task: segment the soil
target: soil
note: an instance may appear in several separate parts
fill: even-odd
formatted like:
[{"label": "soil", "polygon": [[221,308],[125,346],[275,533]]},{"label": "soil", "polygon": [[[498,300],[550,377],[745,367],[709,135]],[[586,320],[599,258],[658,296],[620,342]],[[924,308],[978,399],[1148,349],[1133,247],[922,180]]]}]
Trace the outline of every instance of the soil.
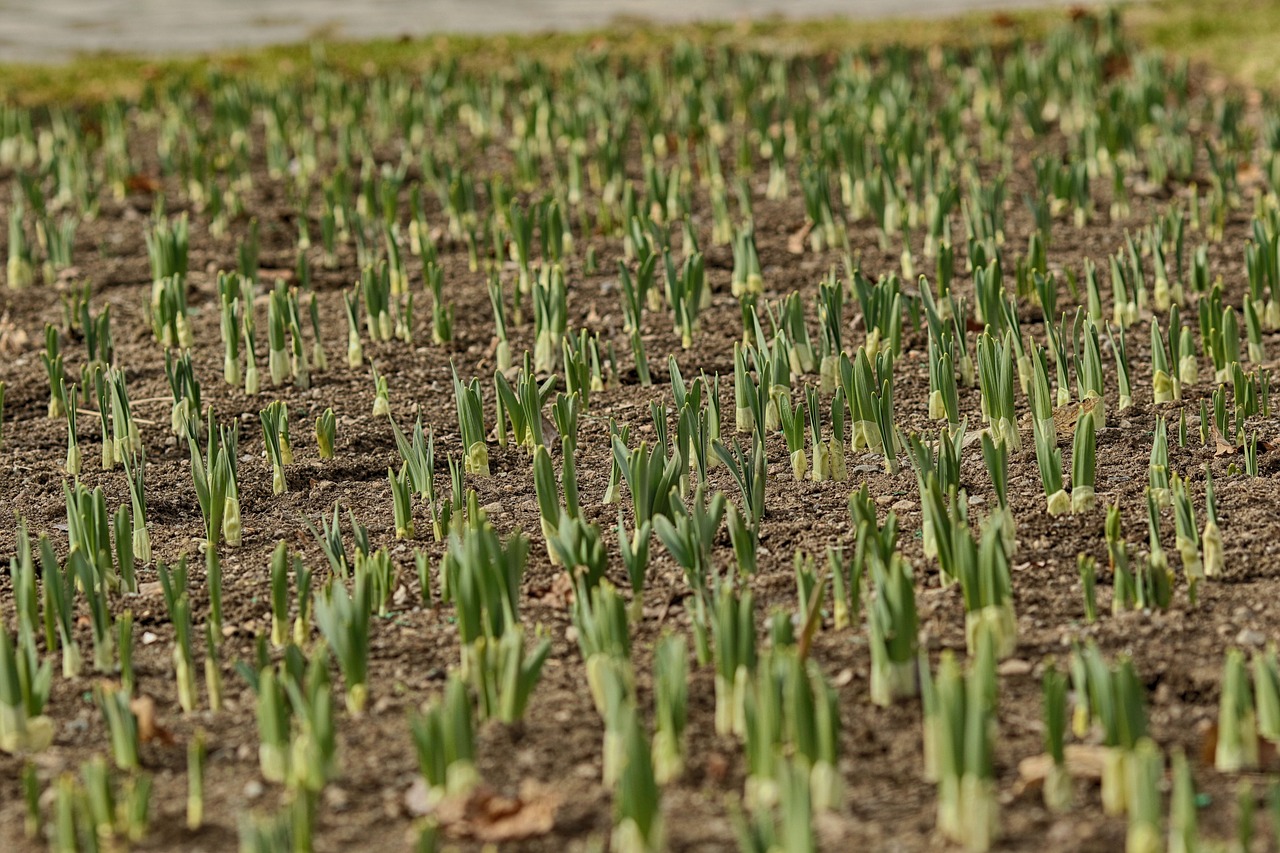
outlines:
[{"label": "soil", "polygon": [[[342,247],[337,268],[327,271],[316,248],[310,254],[330,365],[307,390],[265,387],[258,398],[222,383],[215,271],[235,268],[235,247],[250,225],[239,219],[220,237],[193,211],[188,288],[202,397],[223,423],[241,418],[243,545],[223,550],[225,639],[221,651],[226,707],[181,714],[170,659],[173,637],[152,566],[141,570],[142,595],[114,600],[113,611],[134,611],[138,691],[153,698],[174,742],[145,744],[142,764],[154,777],[151,829],[138,850],[226,850],[235,845],[239,813],[274,808],[282,792],[259,779],[253,694],[233,668],[254,657],[255,638],[270,630],[268,556],[280,538],[318,571],[326,561],[301,521],[316,521],[338,502],[368,526],[373,546],[389,545],[405,594],[372,631],[369,713],[339,725],[340,772],[321,798],[316,837],[317,850],[405,849],[414,835],[405,795],[419,774],[406,716],[439,694],[460,653],[451,608],[415,604],[412,548],[440,557],[423,506],[415,506],[421,540],[395,542],[386,470],[399,462],[389,425],[372,414],[373,385],[366,371],[346,368],[341,293],[359,277],[353,247]],[[1192,756],[1196,785],[1210,804],[1199,816],[1206,835],[1223,839],[1234,833],[1236,789],[1243,779],[1262,792],[1269,773],[1220,775],[1204,757],[1226,647],[1280,641],[1280,453],[1263,450],[1257,479],[1227,471],[1240,457],[1217,457],[1195,437],[1184,449],[1171,438],[1170,461],[1202,494],[1204,464],[1212,466],[1226,548],[1224,579],[1202,585],[1194,607],[1181,580],[1169,611],[1110,614],[1109,576],[1098,578],[1099,622],[1086,625],[1075,557],[1083,551],[1106,565],[1102,506],[1119,500],[1130,544],[1144,547],[1146,459],[1157,413],[1176,419],[1178,406],[1151,406],[1147,317],[1129,333],[1135,405],[1120,413],[1108,356],[1108,426],[1097,443],[1098,510],[1081,516],[1048,517],[1028,434],[1011,463],[1010,490],[1020,543],[1013,572],[1018,651],[1000,670],[996,773],[1001,802],[1002,850],[1113,850],[1124,845],[1125,819],[1103,815],[1096,782],[1076,781],[1077,807],[1057,817],[1019,780],[1018,761],[1042,752],[1041,677],[1046,658],[1067,659],[1073,642],[1092,637],[1107,656],[1130,655],[1147,692],[1151,735],[1165,751],[1179,746]],[[590,849],[606,840],[612,823],[611,792],[600,783],[602,725],[590,701],[568,611],[541,542],[527,453],[489,446],[493,476],[467,479],[501,533],[522,530],[536,538],[522,586],[522,621],[547,629],[554,646],[527,715],[518,727],[487,723],[478,734],[479,775],[496,791],[511,795],[530,779],[551,786],[562,799],[551,832],[505,848],[546,852]],[[835,630],[828,618],[815,639],[811,655],[839,688],[844,807],[816,823],[822,849],[914,851],[945,848],[935,829],[936,789],[922,777],[921,709],[915,700],[880,709],[870,702],[866,628]],[[148,519],[157,560],[195,554],[203,531],[184,446],[172,438],[162,355],[142,314],[151,281],[143,235],[153,201],[133,194],[120,201],[105,199],[99,218],[81,224],[74,249],[79,279],[92,282],[94,312],[110,303],[118,363],[125,365],[147,449]],[[732,342],[739,336],[739,307],[728,288],[733,259],[727,246],[706,248],[713,298],[693,347],[684,351],[661,314],[649,313],[646,337],[656,384],[640,387],[623,344],[616,279],[619,239],[578,233],[574,256],[567,260],[571,330],[585,324],[619,343],[620,385],[593,395],[582,425],[578,466],[588,517],[611,527],[618,511],[599,502],[609,470],[608,418],[651,436],[648,402],[670,399],[664,355],[674,353],[686,378],[700,369],[726,377],[724,406],[731,411]],[[964,653],[963,608],[958,588],[940,588],[936,564],[921,553],[919,499],[912,470],[886,475],[877,457],[852,457],[850,483],[793,482],[781,436],[772,436],[759,572],[749,580],[761,614],[797,609],[791,555],[853,540],[846,508],[850,490],[865,482],[880,506],[902,520],[902,550],[915,568],[922,637],[933,661],[945,649]],[[0,502],[65,551],[64,422],[46,419],[48,387],[38,348],[45,323],[61,323],[60,286],[0,291],[7,322],[30,339],[0,363],[5,400]],[[447,347],[430,343],[428,300],[420,295],[413,344],[364,345],[388,382],[392,415],[403,426],[419,408],[436,433],[438,459],[460,452],[449,372],[482,377],[492,420],[493,327],[483,273],[470,272],[464,245],[441,244],[448,298],[455,307],[455,340]],[[693,668],[684,775],[663,792],[668,842],[675,852],[735,849],[729,801],[741,791],[745,765],[739,743],[714,734],[712,670]],[[837,252],[792,254],[787,243],[805,220],[795,172],[788,201],[765,201],[766,169],[753,174],[757,238],[769,297],[799,290],[809,302]],[[48,713],[58,722],[54,746],[35,758],[42,785],[105,750],[109,738],[85,677],[55,680]],[[650,715],[653,644],[664,630],[689,630],[681,571],[655,540],[642,620],[632,626],[640,708]],[[1131,217],[1108,217],[1109,190],[1096,188],[1098,215],[1082,229],[1058,221],[1049,258],[1060,269],[1079,270],[1086,256],[1100,264],[1167,204],[1167,194],[1133,196]],[[245,204],[260,223],[263,284],[293,268],[296,224],[261,161]],[[894,385],[902,429],[928,429],[925,337],[908,328]],[[256,414],[273,398],[288,401],[295,447],[287,494],[273,497]],[[1210,254],[1212,272],[1224,276],[1227,302],[1240,305],[1248,211],[1236,210]],[[0,755],[0,849],[25,851],[19,757]],[[185,829],[186,743],[197,729],[207,732],[206,823],[196,832]],[[129,500],[122,471],[97,471],[97,423],[80,418],[86,486],[103,486],[111,509]],[[852,223],[849,237],[870,277],[898,270],[900,246],[884,252],[868,223]],[[1063,146],[1061,137],[1016,141],[1010,200],[1031,189],[1032,152]],[[320,461],[309,427],[328,406],[338,415],[336,459]],[[964,456],[964,483],[972,500],[994,501],[979,453]],[[1008,203],[1007,247],[1024,247],[1034,222],[1021,202]],[[477,160],[476,176],[510,169],[510,155],[495,145]],[[1213,389],[1208,365],[1184,401],[1191,416]],[[196,621],[204,618],[203,560],[192,560]],[[189,204],[175,179],[160,179],[170,213]],[[84,348],[63,336],[69,374],[77,375]],[[0,613],[12,625],[11,582],[0,573]],[[962,402],[971,423],[978,423],[978,391],[965,389]],[[860,341],[858,311],[847,305],[846,341]],[[512,352],[533,345],[530,326],[513,329]],[[0,529],[0,562],[14,551],[14,529]],[[149,130],[135,129],[135,152],[155,152]],[[1265,440],[1279,437],[1275,418],[1253,422]],[[726,569],[733,556],[723,530],[715,558]],[[588,245],[598,253],[600,274],[583,272]],[[1162,536],[1172,554],[1173,520],[1164,512]],[[700,243],[710,246],[709,216],[698,220]],[[614,554],[609,575],[625,586],[625,572]],[[711,481],[737,499],[721,467]],[[428,217],[439,222],[440,208],[428,191]],[[958,261],[957,290],[972,286]],[[1204,75],[1196,75],[1197,98],[1208,97]],[[1280,352],[1280,334],[1264,338],[1270,352]],[[421,261],[409,257],[410,273],[420,282]],[[159,165],[142,157],[141,170],[158,175]],[[1028,313],[1023,329],[1043,335]]]}]

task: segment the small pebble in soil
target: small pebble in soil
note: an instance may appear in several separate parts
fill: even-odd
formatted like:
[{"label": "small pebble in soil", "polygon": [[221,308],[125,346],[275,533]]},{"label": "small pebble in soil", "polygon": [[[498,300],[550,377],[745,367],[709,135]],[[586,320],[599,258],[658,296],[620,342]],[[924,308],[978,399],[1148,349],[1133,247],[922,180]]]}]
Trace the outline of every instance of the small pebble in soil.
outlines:
[{"label": "small pebble in soil", "polygon": [[404,808],[410,815],[417,816],[425,815],[430,811],[429,792],[425,780],[419,777],[414,780],[404,795]]},{"label": "small pebble in soil", "polygon": [[342,788],[331,785],[324,789],[324,796],[325,804],[330,808],[336,811],[343,811],[348,807],[350,799],[349,794]]},{"label": "small pebble in soil", "polygon": [[998,674],[1002,676],[1012,676],[1025,675],[1031,672],[1033,667],[1031,662],[1021,659],[1014,658],[1006,660],[1000,663],[997,669]]},{"label": "small pebble in soil", "polygon": [[1266,635],[1263,633],[1254,629],[1244,628],[1236,636],[1235,641],[1237,645],[1246,646],[1262,646],[1266,640]]}]

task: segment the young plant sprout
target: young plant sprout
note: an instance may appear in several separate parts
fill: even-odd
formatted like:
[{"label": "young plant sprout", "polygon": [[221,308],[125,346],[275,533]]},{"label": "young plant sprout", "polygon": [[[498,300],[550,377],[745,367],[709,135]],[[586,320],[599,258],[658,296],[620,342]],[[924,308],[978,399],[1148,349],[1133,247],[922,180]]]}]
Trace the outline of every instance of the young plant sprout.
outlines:
[{"label": "young plant sprout", "polygon": [[808,468],[808,461],[804,448],[804,407],[793,409],[789,394],[778,394],[773,401],[779,413],[780,424],[788,449],[793,477],[797,481],[803,480]]},{"label": "young plant sprout", "polygon": [[[1063,485],[1061,453],[1057,446],[1057,435],[1056,428],[1051,417],[1047,422],[1039,419],[1033,420],[1033,430],[1035,435],[1036,457],[1047,503],[1047,510],[1050,515],[1056,517],[1071,509],[1071,498]],[[1089,420],[1081,417],[1080,421]]]},{"label": "young plant sprout", "polygon": [[1149,490],[1158,507],[1167,506],[1171,501],[1170,494],[1167,425],[1167,421],[1162,417],[1157,416],[1148,469]]},{"label": "young plant sprout", "polygon": [[816,482],[822,482],[832,478],[831,461],[827,444],[822,441],[821,432],[820,410],[818,400],[818,389],[809,385],[805,390],[806,411],[808,416],[808,420],[810,443],[814,461],[811,477]]},{"label": "young plant sprout", "polygon": [[929,417],[936,420],[945,420],[951,427],[960,423],[958,390],[956,383],[954,362],[950,353],[950,336],[946,338],[946,345],[940,344],[937,337],[931,333],[929,347],[929,372],[930,378]]},{"label": "young plant sprout", "polygon": [[518,723],[523,717],[540,676],[543,665],[551,649],[551,640],[539,630],[537,643],[531,650],[526,647],[523,628],[517,625],[509,625],[499,639],[481,637],[474,642],[470,651],[468,668],[471,682],[477,696],[480,716],[485,719],[496,719],[509,724]]},{"label": "young plant sprout", "polygon": [[[240,516],[234,456],[237,449],[238,424],[229,431],[216,425],[211,407],[208,414],[206,434],[206,452],[202,455],[198,442],[193,433],[187,434],[194,486],[205,524],[205,545],[207,549],[215,548],[220,536],[224,534],[229,545],[240,545]],[[262,414],[265,436],[267,415],[265,410]]]},{"label": "young plant sprout", "polygon": [[1096,562],[1093,557],[1080,553],[1077,557],[1077,567],[1081,580],[1085,610],[1085,622],[1091,624],[1097,621],[1096,586]]},{"label": "young plant sprout", "polygon": [[1206,522],[1200,538],[1203,548],[1203,569],[1206,578],[1213,578],[1221,576],[1223,569],[1223,537],[1218,523],[1216,501],[1213,485],[1212,471],[1210,466],[1206,463],[1205,470],[1206,479],[1205,486]]},{"label": "young plant sprout", "polygon": [[529,542],[524,536],[514,535],[503,543],[488,522],[483,522],[450,536],[449,547],[441,566],[442,598],[454,601],[460,640],[463,646],[461,673],[467,676],[468,656],[465,650],[479,637],[502,637],[508,623],[518,620],[518,590],[527,560]]},{"label": "young plant sprout", "polygon": [[260,418],[266,451],[272,468],[272,494],[281,495],[288,490],[284,467],[286,463],[284,457],[284,448],[288,445],[282,438],[287,435],[287,409],[282,401],[273,401],[267,408],[260,411]]},{"label": "young plant sprout", "polygon": [[655,728],[652,749],[652,757],[655,779],[659,785],[665,785],[679,778],[683,771],[683,750],[682,741],[687,719],[688,679],[687,647],[682,635],[666,634],[657,643],[654,654],[654,682]]},{"label": "young plant sprout", "polygon": [[1224,664],[1218,719],[1218,735],[1215,749],[1214,766],[1219,772],[1232,773],[1257,767],[1259,759],[1256,719],[1248,672],[1243,653],[1237,649],[1229,649]]},{"label": "young plant sprout", "polygon": [[546,375],[556,368],[556,356],[561,348],[561,342],[567,330],[567,292],[562,269],[558,264],[553,266],[544,266],[534,278],[533,287],[535,346],[534,351],[534,363],[537,373]]},{"label": "young plant sprout", "polygon": [[1052,761],[1043,785],[1043,796],[1046,807],[1052,812],[1062,812],[1070,809],[1074,798],[1072,779],[1066,766],[1064,747],[1067,717],[1067,679],[1050,661],[1042,679],[1046,750]]},{"label": "young plant sprout", "polygon": [[70,386],[69,393],[64,381],[58,396],[71,402],[65,407],[68,434],[67,445],[67,451],[64,468],[69,475],[76,476],[80,474],[82,466],[82,456],[78,442],[77,427],[77,415],[78,409],[75,404],[76,396],[76,387],[74,383]]},{"label": "young plant sprout", "polygon": [[245,306],[242,321],[242,339],[245,345],[245,360],[244,387],[246,395],[255,396],[260,392],[261,379],[256,357],[256,328],[252,303],[248,302]]},{"label": "young plant sprout", "polygon": [[734,296],[740,299],[746,296],[763,293],[764,283],[759,259],[754,239],[754,229],[750,224],[739,231],[733,241],[734,266],[731,281],[731,290]]},{"label": "young plant sprout", "polygon": [[892,390],[892,358],[887,352],[875,359],[874,372],[867,350],[861,347],[853,361],[842,353],[840,367],[840,382],[849,403],[852,422],[852,446],[855,451],[864,447],[871,452],[884,454],[886,471],[891,474],[897,471],[897,455],[902,445],[895,424]]},{"label": "young plant sprout", "polygon": [[1072,514],[1086,513],[1092,510],[1096,502],[1094,486],[1096,471],[1096,443],[1095,420],[1082,410],[1078,417],[1073,440],[1072,456],[1071,509]]},{"label": "young plant sprout", "polygon": [[1154,741],[1144,736],[1137,743],[1127,761],[1126,799],[1129,818],[1126,839],[1126,851],[1138,851],[1159,849],[1162,817],[1162,803],[1161,788],[1164,777],[1164,758]]},{"label": "young plant sprout", "polygon": [[[557,377],[552,376],[541,382],[537,380],[530,354],[526,351],[523,367],[513,387],[499,371],[494,376],[499,415],[505,414],[516,443],[531,450],[545,444],[543,411],[547,401],[554,392]],[[505,436],[505,426],[499,423],[497,433]]]},{"label": "young plant sprout", "polygon": [[1158,322],[1153,320],[1151,325],[1152,343],[1152,374],[1153,402],[1157,405],[1175,400],[1175,387],[1169,366],[1167,352]]},{"label": "young plant sprout", "polygon": [[483,400],[479,381],[473,378],[469,384],[463,385],[454,371],[453,380],[459,427],[465,451],[464,459],[466,472],[479,476],[489,476],[489,463],[483,423]]},{"label": "young plant sprout", "polygon": [[984,662],[981,656],[971,663],[967,673],[963,673],[950,652],[944,653],[933,683],[936,711],[925,724],[932,730],[937,760],[938,802],[937,828],[947,837],[971,850],[988,850],[1000,832],[992,756],[995,736],[994,715],[994,696],[989,695],[987,684],[992,677],[985,669],[995,666],[990,656]]},{"label": "young plant sprout", "polygon": [[988,332],[978,338],[978,373],[984,412],[989,419],[991,432],[998,443],[1009,443],[1014,452],[1021,451],[1021,441],[1017,426],[1014,399],[1013,367],[1014,363],[1012,346],[1000,343]]},{"label": "young plant sprout", "polygon": [[336,417],[331,407],[325,410],[316,420],[315,432],[319,457],[323,460],[332,460],[334,455],[334,444],[336,425]]},{"label": "young plant sprout", "polygon": [[732,582],[726,580],[715,589],[711,627],[715,662],[716,730],[719,735],[735,734],[742,738],[746,733],[745,700],[751,677],[756,665],[756,649],[754,621],[754,597],[749,589],[735,590]]},{"label": "young plant sprout", "polygon": [[603,717],[607,715],[606,679],[617,673],[622,676],[628,693],[634,692],[634,678],[630,657],[631,652],[628,620],[624,603],[614,587],[606,581],[601,581],[595,586],[589,588],[582,584],[577,585],[573,605],[573,621],[578,633],[578,644],[586,666],[588,685],[597,710]]},{"label": "young plant sprout", "polygon": [[621,758],[614,799],[615,823],[611,838],[611,848],[624,853],[654,853],[665,848],[663,823],[660,805],[660,794],[650,755],[651,747],[647,742],[634,707],[629,703],[623,702],[613,726],[619,740]]},{"label": "young plant sprout", "polygon": [[197,830],[202,826],[204,819],[204,770],[206,758],[205,737],[204,732],[198,730],[188,745],[187,754],[187,783],[188,787],[186,813],[186,823],[189,830]]},{"label": "young plant sprout", "polygon": [[1077,649],[1073,657],[1072,668],[1077,707],[1077,734],[1084,736],[1091,721],[1100,727],[1104,748],[1101,795],[1104,812],[1111,815],[1124,813],[1128,801],[1127,766],[1136,745],[1146,734],[1146,713],[1142,698],[1144,691],[1130,660],[1124,659],[1114,666],[1107,665],[1096,646],[1091,643],[1083,649]]},{"label": "young plant sprout", "polygon": [[41,588],[43,595],[43,615],[45,648],[52,649],[56,642],[62,649],[62,672],[64,679],[78,676],[82,667],[82,657],[75,635],[74,598],[76,579],[74,572],[64,570],[59,564],[47,537],[41,535],[39,542],[39,559],[41,570]]},{"label": "young plant sprout", "polygon": [[1163,610],[1167,609],[1172,597],[1173,572],[1168,563],[1168,559],[1160,541],[1158,508],[1155,498],[1150,489],[1146,490],[1148,514],[1149,549],[1146,560],[1139,566],[1139,570],[1135,579],[1137,584],[1137,605],[1145,609],[1150,608]]},{"label": "young plant sprout", "polygon": [[315,619],[330,649],[338,660],[345,682],[347,711],[354,716],[362,715],[368,696],[368,684],[369,626],[372,609],[372,579],[366,575],[355,579],[353,593],[348,594],[345,583],[331,580],[315,603]]},{"label": "young plant sprout", "polygon": [[102,711],[110,736],[112,757],[119,770],[128,771],[138,770],[139,765],[139,742],[138,721],[130,705],[130,697],[121,690],[112,687],[105,683],[97,685],[94,691],[96,702]]},{"label": "young plant sprout", "polygon": [[347,362],[348,367],[355,369],[363,363],[363,351],[359,329],[358,315],[360,303],[357,294],[344,292],[343,299],[348,329]]},{"label": "young plant sprout", "polygon": [[428,707],[425,712],[411,716],[410,725],[420,770],[427,783],[430,799],[437,802],[447,795],[465,795],[479,782],[475,764],[475,751],[471,705],[464,682],[455,676],[450,678],[442,698]]},{"label": "young plant sprout", "polygon": [[1172,853],[1192,853],[1199,848],[1199,837],[1197,811],[1197,797],[1188,761],[1185,754],[1180,748],[1175,748],[1172,757],[1172,792],[1170,800],[1170,808],[1168,850]]},{"label": "young plant sprout", "polygon": [[396,539],[414,539],[415,535],[412,506],[412,492],[411,481],[406,464],[402,464],[399,474],[389,467],[387,473],[392,493]]},{"label": "young plant sprout", "polygon": [[370,368],[375,387],[375,397],[372,409],[373,418],[390,417],[388,384],[386,377],[380,374],[375,365],[371,364]]},{"label": "young plant sprout", "polygon": [[1171,479],[1171,492],[1174,509],[1175,529],[1175,546],[1181,558],[1184,573],[1188,579],[1189,595],[1194,603],[1197,583],[1205,578],[1204,565],[1201,559],[1201,548],[1200,533],[1196,526],[1194,511],[1185,480],[1175,472]]},{"label": "young plant sprout", "polygon": [[877,705],[887,707],[899,699],[916,695],[918,688],[915,669],[918,643],[917,631],[918,619],[915,603],[914,584],[909,566],[900,552],[894,552],[887,561],[873,559],[871,565],[875,596],[868,609],[868,625],[871,644],[871,700]]},{"label": "young plant sprout", "polygon": [[1003,536],[999,530],[1000,516],[991,516],[984,525],[979,542],[975,542],[967,524],[957,525],[951,531],[951,558],[964,595],[966,614],[966,643],[971,654],[975,653],[979,639],[985,634],[991,642],[997,659],[1008,657],[1016,650],[1017,624],[1012,599],[1012,586],[1008,558],[1003,549]]},{"label": "young plant sprout", "polygon": [[197,703],[196,675],[192,637],[193,628],[188,569],[184,555],[171,570],[163,563],[157,563],[157,571],[170,620],[175,631],[173,658],[179,703],[185,713],[193,713]]},{"label": "young plant sprout", "polygon": [[56,728],[53,719],[43,714],[51,686],[52,668],[49,660],[39,664],[34,644],[21,643],[21,630],[16,644],[5,626],[0,625],[0,751],[12,754],[30,754],[44,751],[52,742]]}]

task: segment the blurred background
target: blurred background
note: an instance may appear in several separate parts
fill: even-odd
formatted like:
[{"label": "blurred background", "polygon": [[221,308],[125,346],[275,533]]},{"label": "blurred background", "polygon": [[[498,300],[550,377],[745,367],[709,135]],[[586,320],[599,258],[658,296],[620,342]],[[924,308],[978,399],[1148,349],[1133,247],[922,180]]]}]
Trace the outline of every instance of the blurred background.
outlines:
[{"label": "blurred background", "polygon": [[865,18],[940,16],[972,11],[1068,4],[1068,0],[362,0],[38,0],[0,0],[0,62],[60,62],[81,53],[107,51],[173,54],[299,41],[318,36],[342,39],[413,36],[447,32],[462,33],[529,32],[597,28],[622,18],[674,23],[707,20],[729,21],[774,15],[798,18],[840,15]]}]

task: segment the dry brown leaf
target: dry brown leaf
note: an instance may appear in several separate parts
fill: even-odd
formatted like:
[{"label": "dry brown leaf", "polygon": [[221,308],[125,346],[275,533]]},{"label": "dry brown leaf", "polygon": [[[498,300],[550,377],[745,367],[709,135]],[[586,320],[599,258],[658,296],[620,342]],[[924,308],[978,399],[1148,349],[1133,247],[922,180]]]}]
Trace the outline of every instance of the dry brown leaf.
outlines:
[{"label": "dry brown leaf", "polygon": [[[1101,780],[1107,748],[1099,745],[1071,744],[1064,747],[1064,756],[1068,773],[1074,778]],[[1018,769],[1023,788],[1037,788],[1041,786],[1053,764],[1052,757],[1046,753],[1028,757],[1019,762]]]},{"label": "dry brown leaf", "polygon": [[153,194],[161,190],[161,186],[160,182],[156,177],[149,175],[136,173],[128,176],[125,180],[126,189],[129,193],[138,194]]},{"label": "dry brown leaf", "polygon": [[[1212,723],[1204,728],[1199,750],[1199,759],[1201,764],[1211,767],[1215,764],[1218,738],[1218,727],[1216,723]],[[1259,769],[1265,771],[1274,772],[1280,764],[1280,747],[1264,738],[1259,738],[1258,745]]]},{"label": "dry brown leaf", "polygon": [[787,242],[787,249],[789,253],[797,255],[804,254],[805,250],[806,241],[814,226],[812,221],[806,220],[805,224],[797,231],[791,234]]},{"label": "dry brown leaf", "polygon": [[1238,453],[1242,450],[1241,446],[1232,444],[1226,440],[1216,426],[1214,423],[1210,426],[1215,445],[1214,457],[1218,457],[1226,455],[1233,455]]},{"label": "dry brown leaf", "polygon": [[259,277],[264,280],[270,279],[275,280],[282,280],[286,282],[292,282],[296,274],[294,270],[290,268],[264,268],[259,269]]},{"label": "dry brown leaf", "polygon": [[[1097,398],[1090,397],[1055,408],[1052,414],[1059,443],[1072,438],[1081,413],[1091,413],[1096,408]],[[1020,427],[1024,429],[1032,429],[1032,417],[1029,412],[1020,419]]]},{"label": "dry brown leaf", "polygon": [[449,836],[462,839],[469,839],[485,843],[498,843],[519,841],[548,833],[554,828],[560,797],[549,787],[530,780],[521,783],[519,795],[514,798],[506,797],[483,785],[478,787],[466,796],[448,797],[441,801],[434,811],[434,817]]},{"label": "dry brown leaf", "polygon": [[18,327],[11,321],[8,310],[0,318],[0,355],[9,356],[15,356],[25,352],[28,348],[30,341],[28,334],[22,329]]},{"label": "dry brown leaf", "polygon": [[130,708],[137,720],[138,734],[141,741],[145,743],[155,741],[165,745],[172,745],[176,742],[173,734],[157,722],[156,704],[153,698],[144,694],[137,697],[130,702]]}]

